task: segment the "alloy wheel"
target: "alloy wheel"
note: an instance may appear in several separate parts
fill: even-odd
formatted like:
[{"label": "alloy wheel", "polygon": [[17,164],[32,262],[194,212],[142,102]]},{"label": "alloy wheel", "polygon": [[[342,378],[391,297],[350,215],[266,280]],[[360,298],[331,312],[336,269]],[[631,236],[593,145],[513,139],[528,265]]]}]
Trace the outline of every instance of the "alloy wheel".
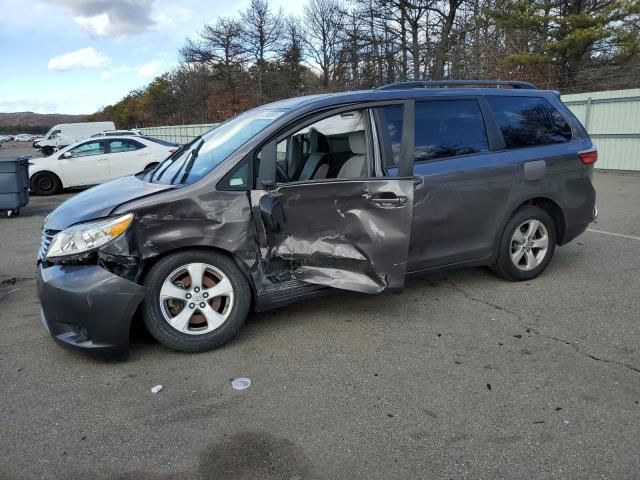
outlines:
[{"label": "alloy wheel", "polygon": [[211,265],[203,263],[190,263],[175,270],[166,278],[162,285],[159,296],[160,307],[165,320],[175,329],[183,333],[194,335],[200,335],[208,333],[220,327],[227,319],[232,309],[234,301],[234,294],[232,285],[228,277],[219,269]]},{"label": "alloy wheel", "polygon": [[524,222],[516,228],[512,236],[510,247],[510,256],[513,263],[517,268],[523,271],[528,271],[536,268],[542,263],[547,253],[549,245],[549,236],[546,226],[540,221],[535,219],[531,219]]}]

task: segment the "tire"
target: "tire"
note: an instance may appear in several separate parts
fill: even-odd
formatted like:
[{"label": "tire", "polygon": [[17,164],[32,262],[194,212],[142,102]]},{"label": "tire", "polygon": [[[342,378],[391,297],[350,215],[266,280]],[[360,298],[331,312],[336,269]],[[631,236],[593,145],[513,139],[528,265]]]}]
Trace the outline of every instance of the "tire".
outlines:
[{"label": "tire", "polygon": [[517,210],[508,221],[500,239],[497,262],[491,267],[498,276],[511,281],[524,281],[532,279],[541,274],[550,262],[555,250],[556,242],[556,226],[552,217],[544,210],[535,206],[524,206]]},{"label": "tire", "polygon": [[32,192],[38,195],[53,195],[59,193],[62,189],[62,185],[60,179],[54,174],[50,172],[38,172],[31,178],[30,187]]},{"label": "tire", "polygon": [[45,146],[41,150],[44,156],[49,156],[53,154],[54,152],[54,150],[52,146]]},{"label": "tire", "polygon": [[[143,304],[143,320],[150,334],[164,346],[182,352],[200,352],[209,350],[226,343],[233,339],[246,320],[251,303],[251,291],[247,281],[232,259],[220,253],[204,250],[189,250],[170,255],[157,262],[146,275],[144,284],[148,292]],[[201,289],[197,291],[198,281],[194,284],[191,274],[200,271],[201,283]],[[211,293],[214,286],[218,287],[218,292],[227,292],[219,296]]]}]

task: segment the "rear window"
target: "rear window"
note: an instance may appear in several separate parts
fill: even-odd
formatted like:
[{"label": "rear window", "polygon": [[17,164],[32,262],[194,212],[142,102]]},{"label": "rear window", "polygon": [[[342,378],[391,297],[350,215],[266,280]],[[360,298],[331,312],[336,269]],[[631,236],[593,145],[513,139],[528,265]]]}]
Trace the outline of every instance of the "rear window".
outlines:
[{"label": "rear window", "polygon": [[125,140],[120,139],[116,140],[109,140],[109,148],[111,153],[116,153],[123,152],[132,151],[140,149],[145,147],[141,143],[131,140]]},{"label": "rear window", "polygon": [[546,99],[539,97],[499,96],[486,96],[488,101],[503,135],[507,149],[512,149],[569,142],[572,138],[572,131],[570,126],[558,110],[553,107]]},{"label": "rear window", "polygon": [[415,103],[415,161],[417,162],[489,151],[489,147],[484,122],[478,102],[472,99],[446,100],[420,101]]},{"label": "rear window", "polygon": [[179,145],[175,143],[174,143],[148,136],[142,136],[140,137],[150,141],[164,146],[171,147],[176,147]]}]

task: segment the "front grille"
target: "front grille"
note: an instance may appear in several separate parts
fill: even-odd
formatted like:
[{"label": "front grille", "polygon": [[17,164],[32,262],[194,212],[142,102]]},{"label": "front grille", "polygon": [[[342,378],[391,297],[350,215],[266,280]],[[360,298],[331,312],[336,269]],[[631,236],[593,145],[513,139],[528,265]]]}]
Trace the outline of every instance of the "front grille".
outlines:
[{"label": "front grille", "polygon": [[42,261],[46,254],[51,242],[53,238],[58,232],[57,230],[48,230],[44,229],[42,233],[40,248],[38,252],[37,259],[38,261]]}]

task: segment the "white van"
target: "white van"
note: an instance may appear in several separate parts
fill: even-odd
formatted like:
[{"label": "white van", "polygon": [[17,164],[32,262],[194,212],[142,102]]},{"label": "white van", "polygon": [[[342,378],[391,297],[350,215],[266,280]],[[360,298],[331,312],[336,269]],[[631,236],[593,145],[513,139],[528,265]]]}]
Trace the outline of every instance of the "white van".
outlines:
[{"label": "white van", "polygon": [[63,148],[76,142],[90,137],[94,134],[107,130],[115,130],[115,124],[110,121],[106,122],[95,122],[73,123],[60,124],[56,125],[49,130],[42,140],[35,143],[34,147],[42,150],[43,154],[47,156],[51,155],[55,150]]}]

